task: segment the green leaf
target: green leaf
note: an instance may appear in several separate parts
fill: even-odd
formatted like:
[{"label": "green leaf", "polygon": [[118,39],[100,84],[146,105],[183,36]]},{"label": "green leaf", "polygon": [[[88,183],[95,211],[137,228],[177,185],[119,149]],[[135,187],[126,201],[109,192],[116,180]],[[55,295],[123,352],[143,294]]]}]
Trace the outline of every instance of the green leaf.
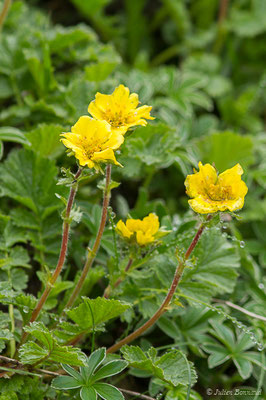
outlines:
[{"label": "green leaf", "polygon": [[239,162],[244,169],[245,169],[254,162],[253,147],[253,141],[251,137],[246,135],[245,136],[229,131],[223,131],[225,132],[214,133],[201,139],[197,144],[200,156],[199,158],[202,162],[215,163],[216,168],[221,172],[232,167]]},{"label": "green leaf", "polygon": [[118,389],[111,385],[104,383],[97,383],[93,385],[93,387],[101,398],[105,400],[124,400],[124,396],[123,395]]},{"label": "green leaf", "polygon": [[25,137],[29,140],[30,149],[42,157],[56,158],[64,152],[64,147],[60,141],[60,134],[65,130],[61,125],[49,124],[40,124],[37,128],[27,133]]},{"label": "green leaf", "polygon": [[34,336],[42,345],[42,347],[32,342],[28,342],[20,348],[19,352],[21,360],[24,363],[30,364],[34,361],[38,361],[44,358],[51,362],[53,361],[73,365],[84,365],[84,355],[79,349],[68,346],[61,346],[56,340],[53,336],[51,332],[45,327],[43,323],[38,322],[34,322],[24,328],[24,330]]},{"label": "green leaf", "polygon": [[96,41],[96,35],[92,29],[88,26],[83,24],[79,24],[79,25],[67,27],[61,26],[54,26],[54,28],[48,32],[48,36],[47,38],[49,45],[51,53],[57,54],[62,52],[64,54],[66,49],[70,49],[72,50],[75,45],[83,43],[87,46],[88,42]]},{"label": "green leaf", "polygon": [[196,373],[191,363],[188,362],[184,354],[176,350],[169,351],[160,357],[153,356],[150,351],[146,354],[137,346],[123,346],[121,350],[124,357],[129,364],[131,366],[150,373],[162,380],[176,386],[180,384],[187,385],[191,383],[195,383],[197,378]]},{"label": "green leaf", "polygon": [[0,167],[1,196],[7,196],[19,202],[27,207],[41,218],[45,218],[61,205],[59,200],[55,198],[56,186],[55,178],[57,173],[57,169],[52,161],[38,157],[32,152],[24,150],[13,151],[5,162]]},{"label": "green leaf", "polygon": [[243,379],[244,380],[248,379],[252,373],[253,367],[250,361],[240,356],[235,356],[237,357],[233,357],[233,361],[237,368],[239,373]]},{"label": "green leaf", "polygon": [[86,382],[87,382],[91,379],[90,378],[95,370],[104,360],[106,356],[106,350],[105,348],[101,348],[94,351],[87,360],[87,366],[85,367],[81,367],[81,373]]},{"label": "green leaf", "polygon": [[28,341],[28,342],[20,347],[19,352],[19,356],[22,363],[27,364],[32,364],[48,356],[49,353],[46,348],[41,347],[37,344],[31,341]]},{"label": "green leaf", "polygon": [[110,362],[106,364],[102,367],[94,374],[93,379],[94,382],[119,373],[124,370],[127,366],[129,364],[125,361],[121,360],[113,360],[115,361],[110,361]]},{"label": "green leaf", "polygon": [[51,385],[54,389],[65,390],[79,388],[82,384],[82,382],[80,382],[71,376],[61,376],[54,378],[51,384]]},{"label": "green leaf", "polygon": [[[194,250],[193,255],[195,258],[193,269],[186,269],[178,290],[182,292],[184,285],[194,283],[190,281],[202,282],[212,288],[213,294],[217,293],[232,292],[236,282],[237,274],[236,269],[240,267],[240,263],[239,256],[236,251],[235,247],[231,244],[213,227],[204,233],[200,241]],[[191,297],[195,297],[195,293],[191,293]]]},{"label": "green leaf", "polygon": [[98,82],[106,79],[113,71],[118,64],[119,62],[119,58],[115,59],[111,62],[108,60],[95,63],[89,66],[85,67],[85,72],[86,78],[90,81]]},{"label": "green leaf", "polygon": [[25,135],[23,132],[16,128],[10,127],[1,127],[0,130],[0,141],[4,141],[11,142],[19,143],[25,145],[30,145],[30,144],[25,136]]},{"label": "green leaf", "polygon": [[38,51],[33,48],[29,48],[23,49],[23,53],[26,61],[28,65],[28,68],[36,84],[39,96],[41,97],[45,95],[50,90],[56,88],[56,82],[53,73],[53,68],[51,63],[51,59],[50,55],[49,46],[47,42],[43,41],[40,44]]},{"label": "green leaf", "polygon": [[4,266],[5,270],[15,267],[19,267],[30,268],[30,265],[28,264],[29,260],[29,257],[26,249],[25,249],[20,246],[16,246],[11,249],[11,250],[7,257],[2,258],[2,260],[0,257],[0,268]]},{"label": "green leaf", "polygon": [[30,341],[23,345],[22,345],[19,351],[19,354],[21,362],[27,364],[32,364],[43,359],[47,362],[66,363],[73,365],[83,365],[84,357],[80,350],[76,348],[72,348],[68,346],[62,346],[55,342],[53,342],[53,347],[42,347],[31,341]]},{"label": "green leaf", "polygon": [[74,378],[77,380],[80,380],[81,378],[81,376],[78,371],[77,371],[73,368],[66,364],[62,364],[62,368],[69,374]]},{"label": "green leaf", "polygon": [[96,390],[92,387],[82,387],[82,389],[80,391],[80,396],[82,400],[97,400],[97,394]]},{"label": "green leaf", "polygon": [[140,160],[145,164],[149,166],[153,165],[158,168],[162,168],[170,165],[174,162],[175,156],[175,151],[180,145],[178,132],[166,125],[162,124],[157,125],[137,128],[132,136],[127,140],[127,151],[130,156],[134,155],[134,157]]},{"label": "green leaf", "polygon": [[66,313],[79,327],[85,331],[91,330],[98,325],[104,323],[109,320],[115,318],[119,316],[126,310],[131,307],[129,304],[116,300],[111,300],[99,297],[95,299],[90,299],[84,297],[81,304],[77,307],[71,310],[68,310]]}]

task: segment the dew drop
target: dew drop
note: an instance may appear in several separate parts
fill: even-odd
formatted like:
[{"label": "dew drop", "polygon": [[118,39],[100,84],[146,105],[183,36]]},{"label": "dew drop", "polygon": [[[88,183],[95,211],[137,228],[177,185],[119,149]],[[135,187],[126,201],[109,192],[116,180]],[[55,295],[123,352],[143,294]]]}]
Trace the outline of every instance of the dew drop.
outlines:
[{"label": "dew drop", "polygon": [[177,231],[177,227],[173,227],[173,229],[172,229],[175,233]]},{"label": "dew drop", "polygon": [[245,242],[244,241],[240,241],[240,247],[243,248],[245,247]]},{"label": "dew drop", "polygon": [[263,347],[262,343],[258,343],[257,345],[257,349],[260,351],[262,351],[264,349],[264,345]]},{"label": "dew drop", "polygon": [[25,306],[23,308],[23,312],[26,313],[30,312],[29,311],[29,307]]},{"label": "dew drop", "polygon": [[264,285],[265,284],[261,283],[257,286],[261,289],[264,289]]}]

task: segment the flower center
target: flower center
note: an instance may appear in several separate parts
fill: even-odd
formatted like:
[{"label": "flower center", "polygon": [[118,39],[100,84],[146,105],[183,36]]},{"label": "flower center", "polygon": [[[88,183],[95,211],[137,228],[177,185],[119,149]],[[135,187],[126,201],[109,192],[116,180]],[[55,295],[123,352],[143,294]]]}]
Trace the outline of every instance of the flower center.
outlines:
[{"label": "flower center", "polygon": [[119,127],[123,125],[124,125],[125,121],[125,116],[124,116],[122,111],[114,112],[110,110],[107,110],[106,115],[106,119],[109,124],[114,127]]},{"label": "flower center", "polygon": [[80,139],[81,147],[82,145],[84,155],[88,157],[89,158],[96,152],[98,152],[102,150],[102,143],[99,141],[86,141],[84,138]]},{"label": "flower center", "polygon": [[222,186],[218,184],[209,184],[206,189],[207,196],[213,201],[232,200],[233,198],[232,190],[231,186]]}]

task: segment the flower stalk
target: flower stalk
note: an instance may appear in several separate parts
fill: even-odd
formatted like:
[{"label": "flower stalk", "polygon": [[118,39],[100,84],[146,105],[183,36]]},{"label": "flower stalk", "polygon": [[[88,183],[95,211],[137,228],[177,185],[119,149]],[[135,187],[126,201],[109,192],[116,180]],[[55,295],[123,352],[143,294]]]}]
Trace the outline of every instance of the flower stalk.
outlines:
[{"label": "flower stalk", "polygon": [[141,335],[148,329],[153,326],[160,317],[166,312],[171,301],[174,295],[186,265],[186,262],[190,256],[197,244],[205,228],[207,222],[212,219],[212,215],[208,215],[206,221],[201,224],[188,249],[185,254],[183,260],[179,262],[178,266],[177,266],[173,280],[167,295],[159,308],[155,313],[148,321],[135,331],[117,343],[110,347],[107,351],[107,353],[113,353],[120,349],[124,345],[128,344],[137,338]]},{"label": "flower stalk", "polygon": [[9,9],[12,3],[12,0],[5,0],[3,6],[2,10],[0,14],[0,32],[1,32],[4,22],[8,14]]},{"label": "flower stalk", "polygon": [[103,203],[101,220],[97,235],[92,249],[89,251],[88,256],[81,275],[79,280],[72,294],[65,307],[65,308],[69,308],[73,305],[79,294],[81,290],[88,273],[93,263],[99,249],[106,222],[109,202],[110,200],[110,188],[109,188],[111,180],[111,166],[109,163],[106,167],[106,178]]},{"label": "flower stalk", "polygon": [[[63,224],[63,232],[62,237],[60,254],[56,268],[53,274],[47,283],[42,295],[33,311],[29,322],[31,323],[35,321],[38,317],[57,279],[61,272],[64,265],[65,260],[67,251],[69,234],[70,226],[70,217],[71,211],[75,197],[78,187],[77,179],[79,178],[82,172],[82,168],[79,168],[74,178],[71,188],[68,200],[67,205],[66,211]],[[26,340],[28,336],[28,332],[24,332],[21,341],[20,345],[22,345]]]}]

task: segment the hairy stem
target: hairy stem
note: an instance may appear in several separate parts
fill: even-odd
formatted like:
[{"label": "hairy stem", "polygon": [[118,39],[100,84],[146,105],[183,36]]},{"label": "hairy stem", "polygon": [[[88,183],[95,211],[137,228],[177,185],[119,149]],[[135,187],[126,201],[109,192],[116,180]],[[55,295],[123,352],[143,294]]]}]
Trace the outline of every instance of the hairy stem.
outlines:
[{"label": "hairy stem", "polygon": [[[111,291],[111,285],[109,284],[105,290],[104,293],[103,297],[108,298],[110,297]],[[134,259],[130,258],[124,272],[128,272],[133,262],[133,260]],[[123,281],[122,277],[118,278],[114,285],[114,288],[118,287],[121,282]]]},{"label": "hairy stem", "polygon": [[106,222],[107,216],[108,207],[110,198],[110,191],[109,187],[111,179],[111,166],[109,163],[106,168],[106,178],[103,203],[101,220],[97,235],[93,246],[92,250],[89,250],[88,256],[82,272],[79,280],[72,294],[65,307],[65,308],[69,308],[73,305],[79,294],[81,290],[88,273],[88,272],[92,265],[99,249]]},{"label": "hairy stem", "polygon": [[[202,223],[192,241],[187,251],[186,252],[183,260],[179,262],[178,266],[177,266],[173,280],[167,295],[159,308],[155,313],[148,321],[135,331],[114,345],[110,347],[107,351],[107,353],[111,353],[115,352],[120,349],[124,345],[130,343],[141,335],[148,329],[153,326],[156,321],[166,312],[176,290],[178,284],[183,273],[186,264],[185,263],[190,256],[195,247],[199,240],[204,230],[206,223]],[[206,221],[208,221],[213,217],[209,214]]]},{"label": "hairy stem", "polygon": [[[29,322],[34,322],[38,317],[57,279],[61,272],[64,265],[65,260],[67,251],[69,234],[70,224],[69,220],[71,211],[77,190],[78,187],[77,180],[80,176],[82,172],[81,167],[76,174],[70,192],[67,205],[66,212],[63,224],[63,230],[61,246],[60,254],[56,268],[53,274],[47,283],[42,295],[32,313],[31,318]],[[21,344],[25,342],[28,336],[28,332],[24,332],[22,337]]]},{"label": "hairy stem", "polygon": [[4,22],[6,18],[10,7],[12,2],[12,0],[5,0],[3,6],[2,10],[0,14],[0,33],[1,31],[1,30],[3,26]]},{"label": "hairy stem", "polygon": [[262,320],[262,321],[266,321],[266,317],[257,314],[249,311],[244,308],[233,303],[229,301],[227,301],[220,299],[213,299],[213,301],[220,303],[225,304],[230,307],[235,309],[251,317]]}]

